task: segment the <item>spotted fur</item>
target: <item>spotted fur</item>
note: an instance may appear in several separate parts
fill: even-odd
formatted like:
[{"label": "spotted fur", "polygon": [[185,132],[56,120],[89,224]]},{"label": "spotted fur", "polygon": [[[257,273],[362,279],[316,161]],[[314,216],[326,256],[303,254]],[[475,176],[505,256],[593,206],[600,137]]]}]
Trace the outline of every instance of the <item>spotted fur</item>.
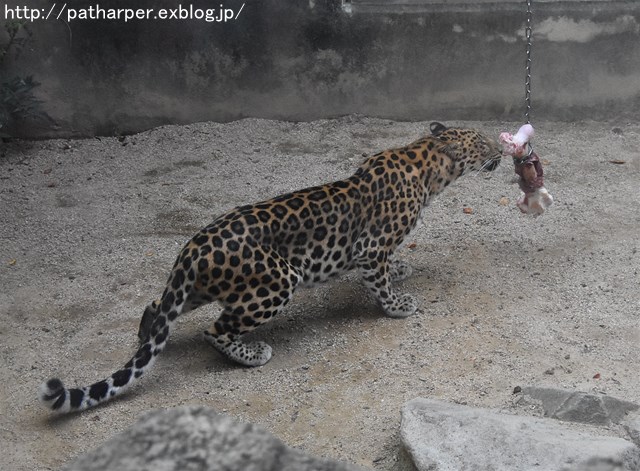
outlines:
[{"label": "spotted fur", "polygon": [[60,380],[52,379],[41,386],[40,398],[50,409],[61,412],[83,410],[118,395],[149,370],[165,346],[175,321],[179,316],[216,300],[224,307],[221,315],[204,334],[206,340],[217,350],[232,360],[247,366],[264,365],[271,357],[271,347],[263,342],[245,343],[241,336],[274,318],[290,300],[297,287],[326,281],[353,269],[358,269],[367,287],[379,302],[386,315],[400,318],[412,315],[417,309],[417,301],[409,294],[398,294],[390,283],[411,275],[411,267],[404,262],[391,260],[394,251],[416,225],[429,201],[460,176],[470,171],[492,170],[498,165],[501,155],[497,143],[472,130],[448,128],[438,123],[431,123],[431,134],[403,147],[385,151],[368,158],[353,176],[343,180],[286,194],[260,203],[239,207],[216,219],[192,238],[181,251],[171,272],[161,299],[150,304],[144,311],[138,333],[141,344],[132,359],[109,377],[86,387],[66,389]]}]

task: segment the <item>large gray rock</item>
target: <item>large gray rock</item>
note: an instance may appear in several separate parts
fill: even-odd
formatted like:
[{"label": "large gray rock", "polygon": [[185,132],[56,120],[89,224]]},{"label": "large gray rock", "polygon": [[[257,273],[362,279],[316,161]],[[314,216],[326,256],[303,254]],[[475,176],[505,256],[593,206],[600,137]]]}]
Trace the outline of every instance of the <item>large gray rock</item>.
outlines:
[{"label": "large gray rock", "polygon": [[533,470],[556,471],[640,471],[640,449],[630,442],[619,438],[600,436],[595,432],[575,429],[553,420],[496,413],[491,411],[426,399],[416,399],[405,404],[402,413],[401,438],[419,471],[481,471],[524,471]]},{"label": "large gray rock", "polygon": [[630,439],[638,446],[640,447],[640,410],[629,413],[621,423],[628,434]]},{"label": "large gray rock", "polygon": [[262,429],[251,424],[240,423],[204,407],[193,406],[150,412],[129,429],[118,435],[95,450],[79,458],[63,469],[70,471],[261,471],[357,471],[362,469],[348,464],[310,456],[286,446],[278,439]]},{"label": "large gray rock", "polygon": [[545,416],[567,421],[599,425],[619,424],[628,413],[639,410],[640,406],[634,403],[603,395],[596,395],[583,392],[568,391],[550,388],[536,387],[524,387],[523,392],[525,397],[541,403]]}]

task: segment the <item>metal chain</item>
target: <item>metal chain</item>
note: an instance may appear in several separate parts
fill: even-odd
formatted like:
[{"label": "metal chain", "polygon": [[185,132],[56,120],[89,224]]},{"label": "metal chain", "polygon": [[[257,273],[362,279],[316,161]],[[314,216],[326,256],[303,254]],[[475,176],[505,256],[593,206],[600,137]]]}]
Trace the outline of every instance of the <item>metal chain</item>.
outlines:
[{"label": "metal chain", "polygon": [[526,47],[526,66],[525,89],[525,118],[526,124],[530,124],[531,104],[531,68],[532,60],[531,62],[532,39],[532,10],[531,8],[532,0],[526,0],[527,6],[527,12],[525,33],[525,37],[527,42]]}]

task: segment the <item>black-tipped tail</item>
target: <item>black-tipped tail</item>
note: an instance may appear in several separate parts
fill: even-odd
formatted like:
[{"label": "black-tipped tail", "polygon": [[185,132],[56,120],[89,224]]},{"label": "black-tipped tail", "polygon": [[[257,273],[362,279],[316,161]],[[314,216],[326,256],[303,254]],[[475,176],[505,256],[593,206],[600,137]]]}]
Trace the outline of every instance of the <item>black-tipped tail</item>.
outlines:
[{"label": "black-tipped tail", "polygon": [[[133,357],[120,369],[107,378],[86,387],[67,389],[60,379],[55,378],[48,381],[40,386],[39,397],[41,402],[52,411],[63,413],[83,410],[109,400],[123,392],[152,367],[157,357],[165,347],[170,331],[171,326],[181,312],[184,304],[182,299],[180,305],[175,304],[176,298],[170,291],[166,299],[166,312],[159,312],[152,323],[146,310],[143,319],[145,339]],[[185,286],[183,291],[187,294],[189,286]]]},{"label": "black-tipped tail", "polygon": [[41,385],[39,395],[40,400],[52,410],[60,410],[60,408],[64,406],[67,401],[67,392],[61,380],[54,378]]},{"label": "black-tipped tail", "polygon": [[46,407],[55,412],[64,413],[74,411],[80,411],[94,406],[110,399],[121,393],[153,366],[157,355],[161,352],[166,341],[167,328],[164,335],[155,337],[156,345],[153,339],[141,346],[134,357],[124,367],[105,379],[86,387],[67,389],[59,379],[51,379],[40,387],[39,398]]},{"label": "black-tipped tail", "polygon": [[87,409],[112,398],[121,393],[153,366],[157,355],[161,352],[166,340],[163,338],[160,345],[156,345],[155,350],[149,342],[140,347],[134,358],[127,363],[124,367],[105,379],[86,387],[66,389],[62,381],[56,378],[52,379],[41,385],[39,396],[41,402],[52,411],[62,413]]},{"label": "black-tipped tail", "polygon": [[83,390],[79,389],[66,389],[61,380],[54,378],[41,385],[39,396],[41,401],[51,410],[63,413],[73,410],[80,410],[85,394]]}]

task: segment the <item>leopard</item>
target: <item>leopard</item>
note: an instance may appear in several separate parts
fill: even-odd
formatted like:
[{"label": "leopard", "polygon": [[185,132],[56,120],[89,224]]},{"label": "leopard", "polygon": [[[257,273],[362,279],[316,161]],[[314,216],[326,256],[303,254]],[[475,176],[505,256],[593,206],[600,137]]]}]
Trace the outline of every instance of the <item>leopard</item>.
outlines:
[{"label": "leopard", "polygon": [[262,202],[237,207],[218,217],[194,235],[179,252],[161,297],[146,306],[138,328],[139,345],[134,355],[124,366],[108,377],[85,387],[66,388],[60,379],[54,378],[42,384],[39,391],[39,399],[49,410],[64,413],[84,410],[118,396],[149,371],[164,348],[177,319],[187,313],[212,302],[218,302],[223,310],[204,334],[204,339],[216,350],[231,361],[250,367],[264,366],[272,357],[272,347],[262,341],[246,341],[243,337],[276,317],[290,301],[297,288],[322,283],[356,269],[360,273],[363,283],[386,315],[393,318],[405,318],[417,312],[419,305],[414,295],[398,293],[393,284],[412,275],[412,265],[397,258],[394,253],[424,216],[424,212],[432,199],[461,176],[473,172],[493,171],[501,162],[502,150],[496,141],[473,129],[446,126],[438,121],[429,125],[430,131],[410,144],[383,151],[366,158],[354,174],[345,179],[288,193]]}]

